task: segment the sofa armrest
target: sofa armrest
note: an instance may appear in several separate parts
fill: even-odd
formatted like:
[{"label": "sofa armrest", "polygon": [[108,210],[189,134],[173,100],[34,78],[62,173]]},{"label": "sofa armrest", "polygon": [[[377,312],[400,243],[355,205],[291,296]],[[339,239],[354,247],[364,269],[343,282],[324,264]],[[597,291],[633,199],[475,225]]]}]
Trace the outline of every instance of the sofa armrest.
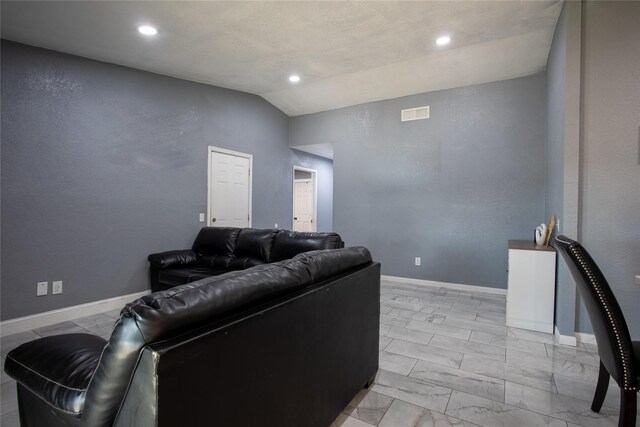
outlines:
[{"label": "sofa armrest", "polygon": [[198,263],[198,258],[195,252],[189,248],[184,250],[176,250],[159,253],[151,254],[148,257],[148,261],[155,267],[162,270],[172,267],[187,266],[191,266]]},{"label": "sofa armrest", "polygon": [[52,406],[62,411],[79,416],[83,411],[86,393],[103,350],[106,344],[105,340],[97,336],[89,334],[64,334],[42,338],[23,344],[15,349],[8,353],[5,363],[5,371],[20,384]]}]

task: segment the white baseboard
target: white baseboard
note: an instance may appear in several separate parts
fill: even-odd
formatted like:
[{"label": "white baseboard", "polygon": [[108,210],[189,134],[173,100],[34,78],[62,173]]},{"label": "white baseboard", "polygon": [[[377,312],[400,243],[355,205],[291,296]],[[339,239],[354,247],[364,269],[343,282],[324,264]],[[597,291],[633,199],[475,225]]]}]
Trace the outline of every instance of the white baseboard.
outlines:
[{"label": "white baseboard", "polygon": [[576,332],[576,338],[578,342],[590,344],[597,345],[596,338],[595,340],[595,335],[591,334],[583,333]]},{"label": "white baseboard", "polygon": [[554,325],[551,323],[536,321],[525,319],[520,319],[513,317],[506,317],[506,324],[507,326],[521,329],[525,329],[539,332],[548,333],[553,333]]},{"label": "white baseboard", "polygon": [[149,294],[149,291],[135,293],[111,298],[78,305],[8,320],[0,322],[0,336],[5,336],[70,320],[103,312],[122,308],[128,303],[142,296]]},{"label": "white baseboard", "polygon": [[554,337],[557,342],[562,345],[573,346],[577,346],[577,343],[576,336],[569,336],[561,335],[559,329],[555,325]]},{"label": "white baseboard", "polygon": [[393,276],[381,275],[381,280],[400,283],[404,283],[425,286],[441,288],[446,288],[454,290],[458,290],[476,292],[480,292],[501,295],[507,295],[507,289],[502,289],[471,285],[442,282],[432,281],[420,279],[408,278]]}]

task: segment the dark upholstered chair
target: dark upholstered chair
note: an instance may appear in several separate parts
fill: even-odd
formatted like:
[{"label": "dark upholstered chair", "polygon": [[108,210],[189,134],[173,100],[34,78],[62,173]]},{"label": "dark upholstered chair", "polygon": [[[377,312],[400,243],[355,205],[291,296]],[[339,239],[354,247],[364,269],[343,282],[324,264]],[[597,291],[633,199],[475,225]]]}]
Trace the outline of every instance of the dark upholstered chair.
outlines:
[{"label": "dark upholstered chair", "polygon": [[579,243],[561,235],[556,237],[555,245],[564,258],[573,276],[580,294],[586,306],[594,331],[600,359],[599,376],[591,409],[596,412],[600,412],[607,390],[610,376],[614,379],[620,388],[621,396],[619,427],[632,427],[636,425],[637,395],[640,383],[640,341],[632,341],[621,309],[603,274],[589,254]]}]

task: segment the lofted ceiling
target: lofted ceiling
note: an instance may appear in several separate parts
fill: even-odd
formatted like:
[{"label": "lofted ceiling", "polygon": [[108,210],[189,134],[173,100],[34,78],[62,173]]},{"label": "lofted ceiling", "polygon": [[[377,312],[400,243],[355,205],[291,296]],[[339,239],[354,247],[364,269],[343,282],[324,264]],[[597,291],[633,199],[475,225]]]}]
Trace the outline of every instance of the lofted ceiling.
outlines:
[{"label": "lofted ceiling", "polygon": [[[0,35],[6,39],[162,74],[256,94],[261,96],[291,117],[379,100],[442,89],[525,76],[544,70],[562,1],[315,1],[291,2],[99,1],[62,2],[2,1]],[[148,38],[138,33],[137,26],[150,23],[158,29],[157,35]],[[435,38],[448,33],[453,41],[447,46],[436,46]],[[287,80],[291,73],[298,73],[302,80],[294,85]]]}]

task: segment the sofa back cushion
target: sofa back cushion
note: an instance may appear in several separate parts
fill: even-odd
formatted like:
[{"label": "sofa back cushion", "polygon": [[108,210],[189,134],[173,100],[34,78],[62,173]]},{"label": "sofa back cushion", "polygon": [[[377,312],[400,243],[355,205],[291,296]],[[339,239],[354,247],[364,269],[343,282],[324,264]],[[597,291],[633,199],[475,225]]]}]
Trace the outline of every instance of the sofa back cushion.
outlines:
[{"label": "sofa back cushion", "polygon": [[275,229],[265,229],[243,228],[239,233],[234,252],[234,258],[229,265],[229,269],[233,270],[244,269],[269,262],[273,241],[278,231]]},{"label": "sofa back cushion", "polygon": [[241,229],[229,227],[203,227],[196,238],[192,247],[193,250],[197,255],[204,266],[217,269],[226,269],[233,258],[233,254],[239,233]]},{"label": "sofa back cushion", "polygon": [[286,230],[280,230],[275,237],[270,258],[270,262],[274,262],[292,258],[300,253],[317,250],[328,249],[336,249],[345,246],[340,237],[337,233],[327,232],[298,232]]}]

